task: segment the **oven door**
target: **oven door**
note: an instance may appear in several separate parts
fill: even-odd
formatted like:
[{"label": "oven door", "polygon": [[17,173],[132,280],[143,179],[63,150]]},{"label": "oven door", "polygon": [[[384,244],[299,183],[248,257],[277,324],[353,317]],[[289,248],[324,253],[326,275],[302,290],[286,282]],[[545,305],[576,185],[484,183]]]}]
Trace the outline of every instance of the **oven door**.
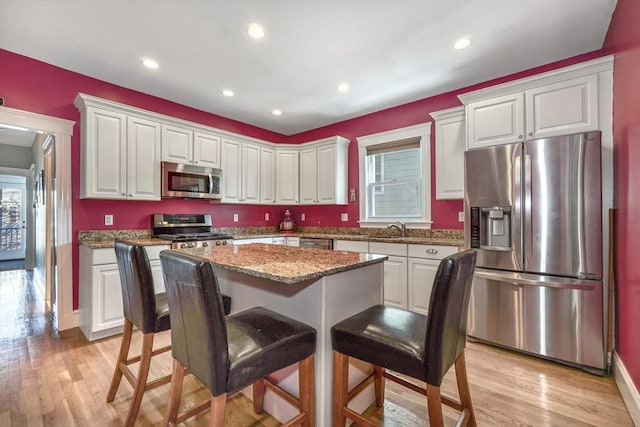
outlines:
[{"label": "oven door", "polygon": [[219,169],[188,165],[166,162],[162,162],[162,197],[169,197],[191,198],[206,199],[221,199],[222,177],[222,171]]}]

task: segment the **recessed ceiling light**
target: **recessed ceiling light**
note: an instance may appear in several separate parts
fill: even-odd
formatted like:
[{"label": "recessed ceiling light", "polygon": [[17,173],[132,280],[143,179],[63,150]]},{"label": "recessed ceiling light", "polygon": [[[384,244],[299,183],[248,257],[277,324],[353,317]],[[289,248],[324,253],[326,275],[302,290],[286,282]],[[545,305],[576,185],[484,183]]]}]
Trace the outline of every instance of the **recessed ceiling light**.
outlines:
[{"label": "recessed ceiling light", "polygon": [[226,89],[221,92],[223,96],[230,97],[234,96],[234,92],[232,90]]},{"label": "recessed ceiling light", "polygon": [[248,35],[253,38],[259,39],[263,38],[265,34],[263,28],[260,24],[256,23],[252,23],[248,26],[247,31]]},{"label": "recessed ceiling light", "polygon": [[456,49],[463,49],[467,47],[471,44],[471,39],[469,38],[461,38],[455,42],[454,47]]},{"label": "recessed ceiling light", "polygon": [[142,59],[141,57],[141,61],[144,66],[151,69],[156,69],[160,66],[159,65],[156,61],[152,59],[147,57],[143,57]]},{"label": "recessed ceiling light", "polygon": [[349,85],[346,83],[342,83],[338,85],[337,90],[340,92],[347,92],[349,89]]},{"label": "recessed ceiling light", "polygon": [[282,111],[278,109],[274,109],[272,112],[273,115],[278,116],[282,115]]}]

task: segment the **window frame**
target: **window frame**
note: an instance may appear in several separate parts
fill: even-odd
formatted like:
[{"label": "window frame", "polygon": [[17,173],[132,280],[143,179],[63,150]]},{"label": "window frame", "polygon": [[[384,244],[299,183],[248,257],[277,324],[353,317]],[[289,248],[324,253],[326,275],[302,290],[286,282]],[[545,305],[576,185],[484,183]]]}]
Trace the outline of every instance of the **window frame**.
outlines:
[{"label": "window frame", "polygon": [[[390,223],[397,221],[402,221],[410,228],[417,228],[430,229],[432,224],[431,209],[431,122],[424,123],[373,134],[357,137],[359,164],[359,191],[361,196],[359,202],[359,222],[360,226],[379,228],[385,227]],[[367,147],[381,144],[390,143],[416,137],[420,137],[421,164],[422,212],[422,218],[409,219],[404,217],[386,217],[370,220],[367,216],[367,200],[366,165]]]}]

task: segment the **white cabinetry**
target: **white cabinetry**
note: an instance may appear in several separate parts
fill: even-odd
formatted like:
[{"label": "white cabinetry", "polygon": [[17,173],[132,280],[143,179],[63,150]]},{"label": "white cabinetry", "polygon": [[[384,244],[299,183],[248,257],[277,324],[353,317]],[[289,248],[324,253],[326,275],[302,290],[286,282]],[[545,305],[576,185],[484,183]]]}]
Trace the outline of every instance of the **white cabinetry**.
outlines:
[{"label": "white cabinetry", "polygon": [[408,247],[408,308],[412,311],[424,314],[428,313],[429,305],[433,284],[441,259],[453,254],[459,250],[456,247],[450,246],[416,245],[410,244]]},{"label": "white cabinetry", "polygon": [[464,199],[464,152],[466,148],[466,133],[464,107],[458,107],[430,113],[435,121],[435,137],[436,199]]},{"label": "white cabinetry", "polygon": [[276,147],[276,204],[298,204],[299,200],[299,196],[298,192],[299,186],[299,151],[296,149],[281,149]]},{"label": "white cabinetry", "polygon": [[369,253],[369,242],[365,241],[359,241],[343,240],[335,239],[333,245],[334,250],[344,251],[348,251],[362,253]]},{"label": "white cabinetry", "polygon": [[260,204],[275,204],[276,200],[276,179],[275,168],[276,162],[275,153],[275,149],[268,147],[260,147]]},{"label": "white cabinetry", "polygon": [[260,203],[260,145],[223,137],[221,147],[221,158],[223,174],[223,197],[221,201],[231,203]]},{"label": "white cabinetry", "polygon": [[85,95],[79,94],[74,103],[81,113],[82,144],[81,151],[80,198],[134,200],[160,200],[160,164],[161,154],[160,149],[161,127],[160,123],[129,111],[122,110],[112,103]]},{"label": "white cabinetry", "polygon": [[369,253],[388,255],[388,260],[384,261],[384,304],[400,308],[407,309],[408,296],[407,293],[407,244],[369,242]]},{"label": "white cabinetry", "polygon": [[[79,327],[89,341],[121,333],[124,322],[121,283],[114,248],[92,248],[85,246],[80,246],[79,295]],[[156,294],[165,291],[163,278],[160,265],[159,254],[162,250],[169,249],[169,245],[145,246],[151,266]]]},{"label": "white cabinetry", "polygon": [[459,97],[465,105],[467,125],[467,147],[471,149],[526,140],[590,131],[599,129],[598,105],[599,101],[599,73],[609,67],[607,59],[599,59],[519,80],[461,95]]},{"label": "white cabinetry", "polygon": [[76,103],[81,110],[82,122],[81,171],[80,198],[147,200],[160,200],[160,124],[152,121],[110,110],[90,106],[81,99]]},{"label": "white cabinetry", "polygon": [[172,125],[162,124],[162,160],[176,163],[189,164],[214,168],[220,168],[220,137],[216,135]]},{"label": "white cabinetry", "polygon": [[286,244],[287,246],[298,247],[300,246],[300,239],[299,237],[289,236],[286,239]]},{"label": "white cabinetry", "polygon": [[304,148],[300,152],[300,195],[299,200],[301,204],[347,204],[347,175],[348,139],[337,136],[304,144]]}]

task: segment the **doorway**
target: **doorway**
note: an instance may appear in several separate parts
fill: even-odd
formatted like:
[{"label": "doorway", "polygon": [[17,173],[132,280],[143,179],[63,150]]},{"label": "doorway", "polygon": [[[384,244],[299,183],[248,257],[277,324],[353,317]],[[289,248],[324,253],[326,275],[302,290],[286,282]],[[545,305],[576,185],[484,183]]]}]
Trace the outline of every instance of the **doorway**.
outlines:
[{"label": "doorway", "polygon": [[24,268],[24,262],[26,250],[26,208],[27,204],[26,183],[26,178],[22,176],[0,175],[0,269],[17,268]]}]

